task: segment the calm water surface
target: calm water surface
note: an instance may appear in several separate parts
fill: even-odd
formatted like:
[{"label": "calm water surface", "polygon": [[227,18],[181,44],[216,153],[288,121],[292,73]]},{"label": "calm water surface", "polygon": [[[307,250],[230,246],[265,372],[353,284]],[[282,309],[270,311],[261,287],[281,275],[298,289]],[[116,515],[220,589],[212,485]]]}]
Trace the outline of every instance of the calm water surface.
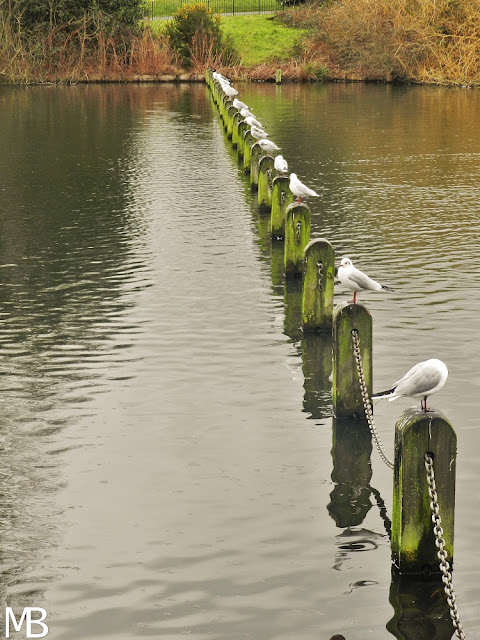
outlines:
[{"label": "calm water surface", "polygon": [[[391,620],[389,542],[377,503],[383,499],[391,515],[392,474],[373,453],[373,474],[360,489],[342,482],[342,469],[333,467],[329,340],[301,339],[298,288],[283,285],[280,253],[268,241],[268,218],[257,216],[255,201],[226,141],[205,86],[6,87],[0,90],[0,381],[2,405],[0,439],[0,607],[44,606],[49,612],[50,639],[155,638],[317,640],[341,633],[349,640],[392,638],[385,625]],[[458,433],[455,583],[461,616],[469,639],[480,631],[479,472],[479,311],[480,94],[463,90],[352,85],[306,86],[242,86],[241,96],[258,115],[298,176],[322,195],[311,201],[313,236],[329,238],[338,255],[345,255],[397,293],[363,295],[374,319],[374,389],[386,388],[416,362],[431,357],[443,358],[450,370],[449,382],[431,403],[449,417]],[[385,446],[392,451],[394,420],[413,400],[376,404],[376,421]],[[337,287],[338,302],[349,293]],[[427,629],[419,639],[435,637]]]}]

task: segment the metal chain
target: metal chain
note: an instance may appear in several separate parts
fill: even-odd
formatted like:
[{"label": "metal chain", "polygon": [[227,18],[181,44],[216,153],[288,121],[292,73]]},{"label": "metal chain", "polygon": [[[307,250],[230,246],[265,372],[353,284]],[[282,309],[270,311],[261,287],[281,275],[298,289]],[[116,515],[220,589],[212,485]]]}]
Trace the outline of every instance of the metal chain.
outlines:
[{"label": "metal chain", "polygon": [[297,244],[300,243],[301,237],[301,231],[302,225],[300,221],[297,221],[296,226],[296,234]]},{"label": "metal chain", "polygon": [[359,345],[358,331],[355,328],[352,332],[352,337],[355,357],[363,402],[366,416],[371,433],[380,456],[387,466],[392,469],[395,467],[392,462],[387,456],[377,432],[373,417],[373,414],[367,389],[364,374]]},{"label": "metal chain", "polygon": [[318,283],[318,288],[321,292],[323,285],[323,265],[322,261],[317,261],[317,265]]},{"label": "metal chain", "polygon": [[443,529],[441,526],[441,518],[439,512],[438,496],[436,490],[433,462],[432,456],[427,452],[425,455],[425,466],[427,473],[428,492],[431,500],[430,505],[432,513],[433,531],[436,539],[435,544],[438,549],[437,556],[440,561],[439,567],[442,574],[442,581],[444,585],[444,590],[447,597],[447,602],[450,609],[450,615],[455,628],[457,637],[461,640],[466,639],[459,617],[452,581],[452,575],[450,571],[450,565],[447,560],[447,553],[445,550],[445,541],[443,537]]}]

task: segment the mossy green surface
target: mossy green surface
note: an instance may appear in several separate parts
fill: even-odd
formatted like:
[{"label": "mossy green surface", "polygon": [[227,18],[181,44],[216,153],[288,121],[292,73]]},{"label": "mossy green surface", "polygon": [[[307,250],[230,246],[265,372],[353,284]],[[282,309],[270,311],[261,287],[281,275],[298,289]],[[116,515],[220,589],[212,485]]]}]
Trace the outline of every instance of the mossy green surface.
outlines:
[{"label": "mossy green surface", "polygon": [[285,260],[285,273],[286,277],[302,277],[303,273],[303,261],[305,248],[310,240],[311,226],[311,212],[307,205],[303,203],[292,203],[287,209],[286,213],[285,232],[285,252],[284,256]]},{"label": "mossy green surface", "polygon": [[302,326],[304,331],[332,331],[335,256],[333,248],[326,239],[315,239],[310,242],[305,249],[302,306]]},{"label": "mossy green surface", "polygon": [[456,434],[448,420],[439,412],[424,412],[418,409],[408,409],[397,420],[395,432],[395,463],[392,520],[392,554],[395,565],[401,573],[421,573],[426,569],[431,572],[438,571],[438,559],[432,527],[430,502],[424,459],[425,452],[433,452],[435,478],[446,550],[450,563],[453,558],[455,487],[456,453]]},{"label": "mossy green surface", "polygon": [[271,224],[271,234],[273,239],[283,239],[285,235],[285,225],[286,211],[289,205],[292,204],[294,197],[289,188],[289,177],[279,175],[273,179],[272,188]]},{"label": "mossy green surface", "polygon": [[261,158],[259,163],[258,184],[258,206],[260,211],[270,211],[272,202],[271,181],[271,176],[274,170],[274,157],[266,155]]},{"label": "mossy green surface", "polygon": [[333,355],[333,380],[332,389],[333,409],[336,417],[351,418],[365,418],[365,412],[361,392],[353,346],[352,329],[358,330],[360,352],[368,395],[371,397],[373,373],[372,368],[372,319],[370,313],[363,305],[344,302],[336,307],[333,314],[333,332],[334,336]]}]

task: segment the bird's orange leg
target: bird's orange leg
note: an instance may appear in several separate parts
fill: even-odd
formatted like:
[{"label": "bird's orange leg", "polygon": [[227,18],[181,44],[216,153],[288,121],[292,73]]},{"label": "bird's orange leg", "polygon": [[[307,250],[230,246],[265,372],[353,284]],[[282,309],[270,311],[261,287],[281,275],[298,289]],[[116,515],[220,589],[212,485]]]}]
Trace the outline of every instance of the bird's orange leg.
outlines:
[{"label": "bird's orange leg", "polygon": [[350,303],[356,303],[356,296],[357,292],[355,291],[354,290],[354,295],[352,300],[348,301]]}]

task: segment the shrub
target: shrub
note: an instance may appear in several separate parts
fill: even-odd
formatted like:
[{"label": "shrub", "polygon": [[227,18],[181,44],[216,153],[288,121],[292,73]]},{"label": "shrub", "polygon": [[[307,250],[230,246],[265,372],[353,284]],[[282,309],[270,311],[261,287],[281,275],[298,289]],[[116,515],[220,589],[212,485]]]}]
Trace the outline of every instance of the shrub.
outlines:
[{"label": "shrub", "polygon": [[223,37],[220,24],[220,16],[215,14],[203,3],[185,5],[176,11],[172,20],[167,23],[165,30],[173,50],[179,54],[185,66],[194,66],[198,68],[208,63],[212,64],[216,62],[230,64],[234,63],[237,56],[229,40]]}]

